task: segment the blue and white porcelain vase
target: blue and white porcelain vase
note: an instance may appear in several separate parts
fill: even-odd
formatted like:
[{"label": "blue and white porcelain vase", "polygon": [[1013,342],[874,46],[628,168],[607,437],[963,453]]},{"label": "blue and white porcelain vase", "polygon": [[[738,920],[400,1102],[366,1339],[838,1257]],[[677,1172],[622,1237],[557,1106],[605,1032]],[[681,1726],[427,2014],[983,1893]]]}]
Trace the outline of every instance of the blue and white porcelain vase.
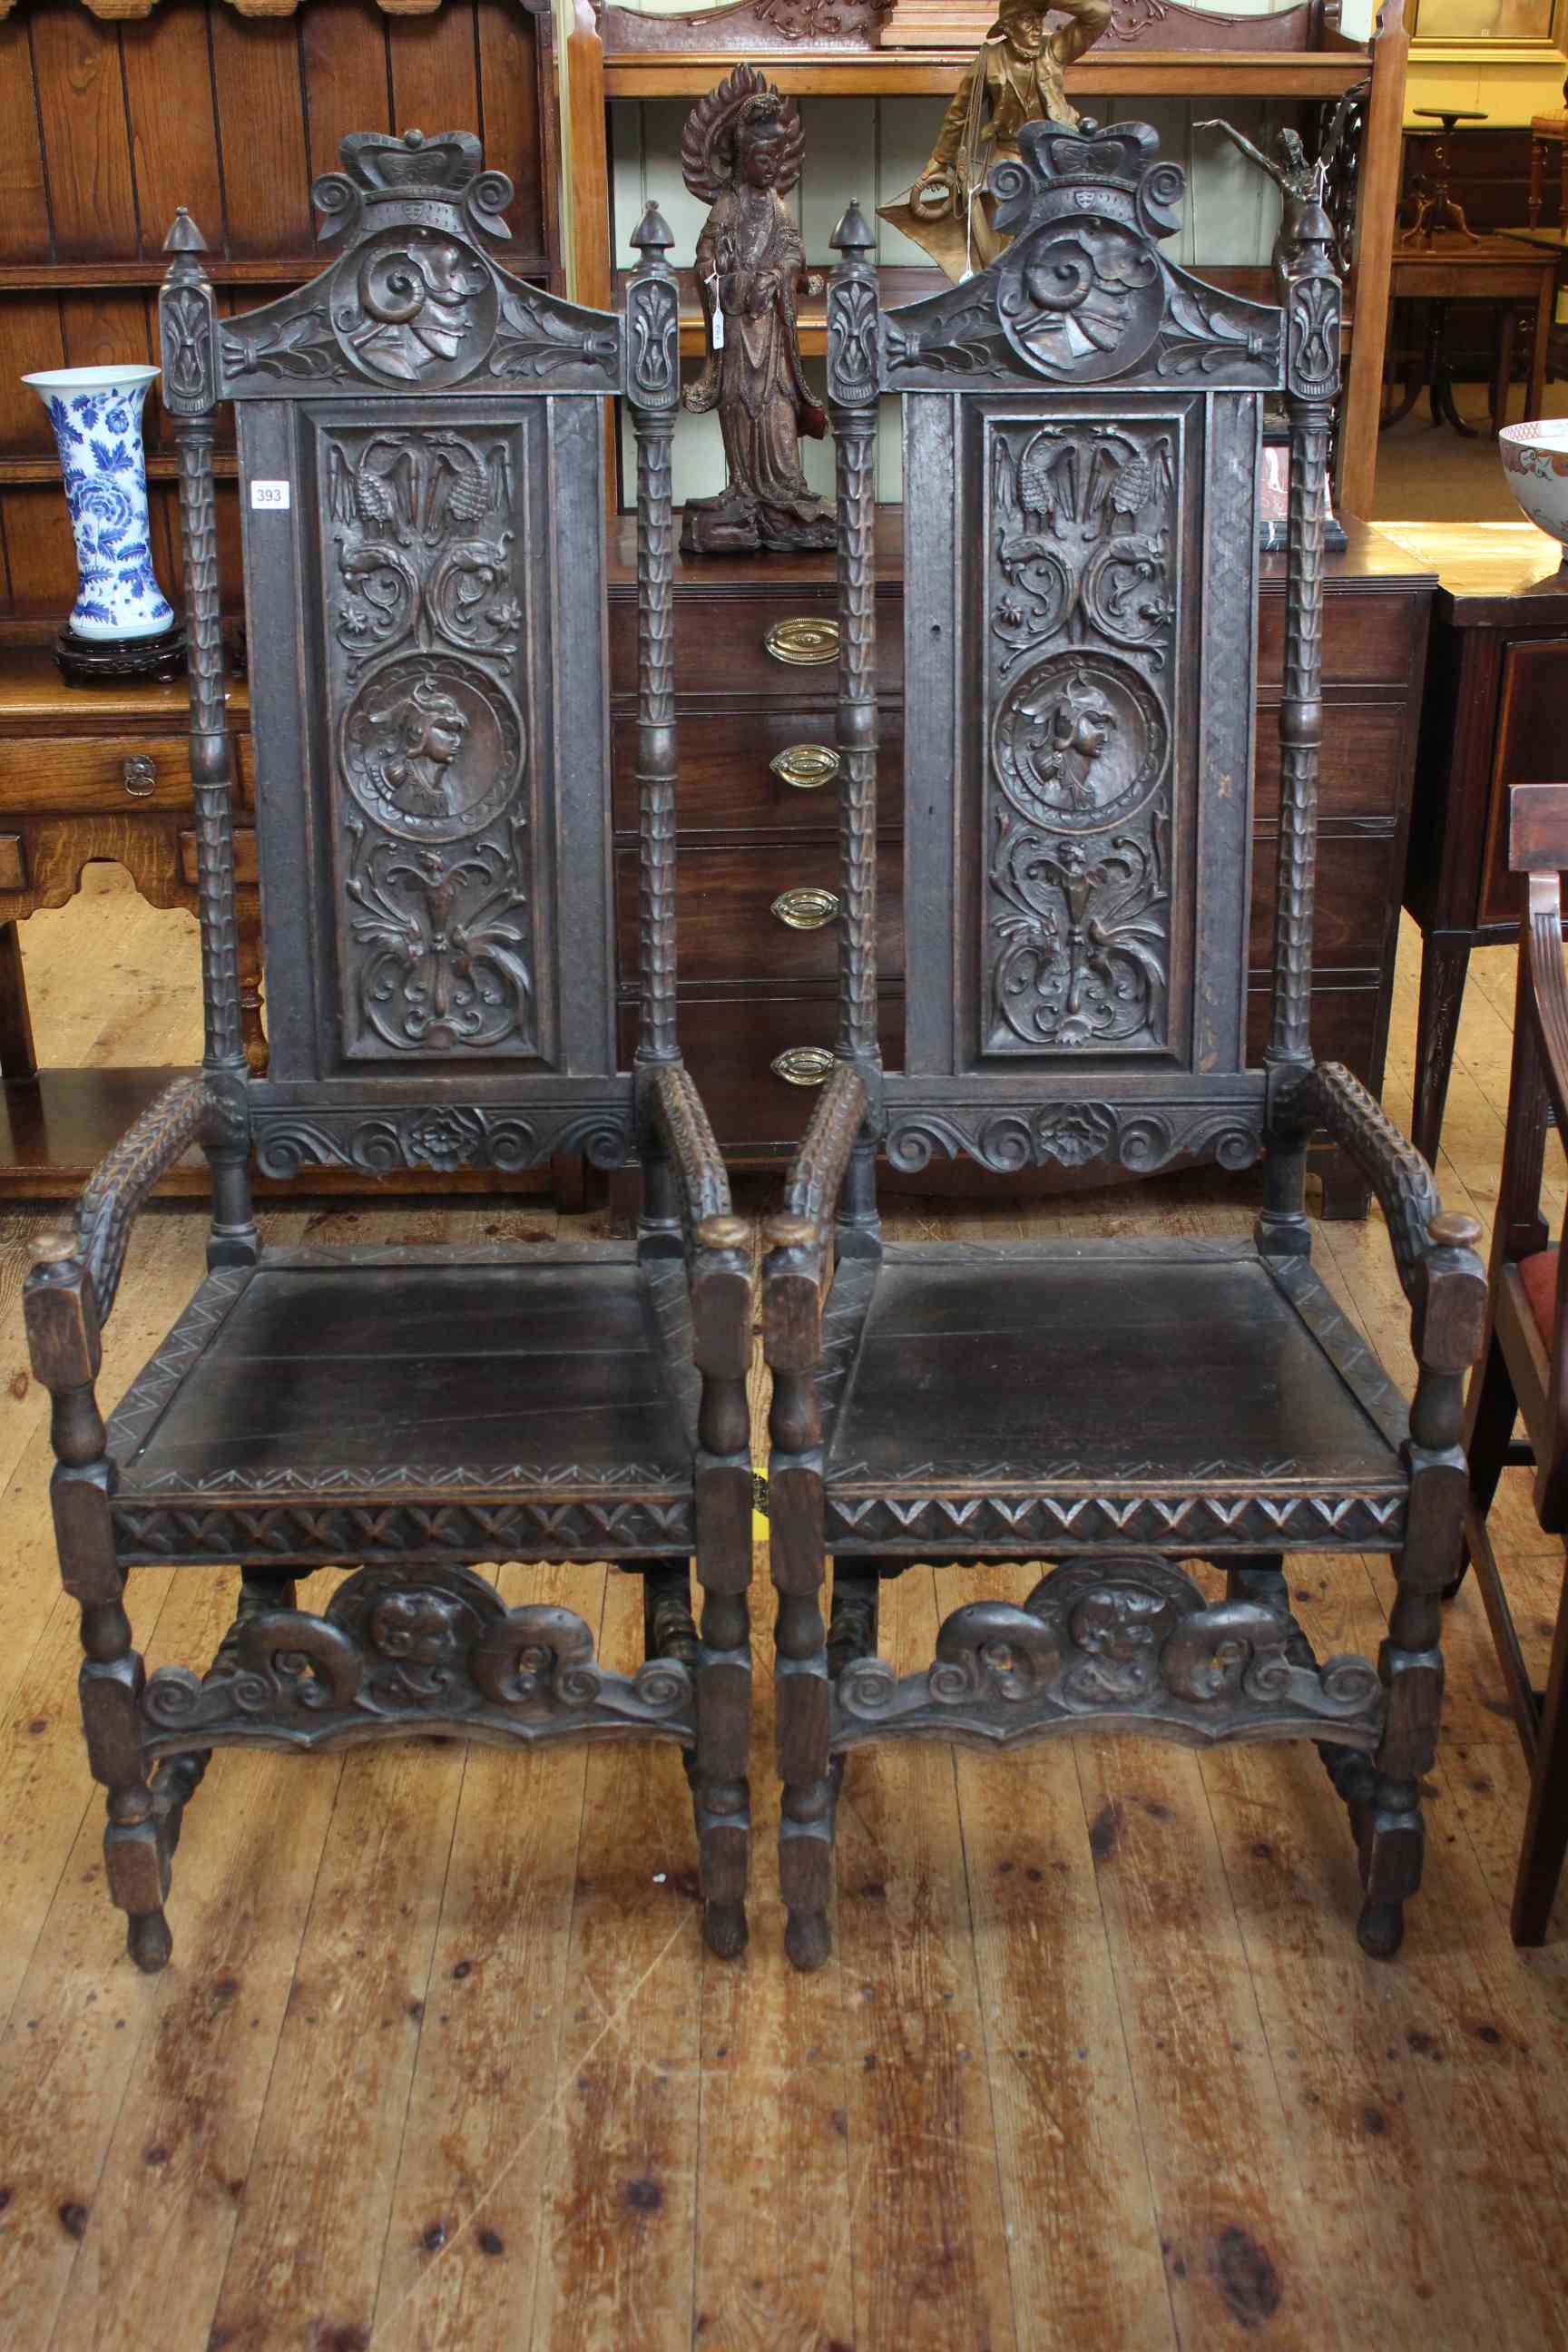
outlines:
[{"label": "blue and white porcelain vase", "polygon": [[79,583],[74,607],[55,648],[63,674],[74,680],[174,674],[182,659],[183,632],[155,575],[150,541],[142,416],[146,391],[160,372],[150,364],[60,369],[24,376],[43,400],[55,432],[76,546]]}]

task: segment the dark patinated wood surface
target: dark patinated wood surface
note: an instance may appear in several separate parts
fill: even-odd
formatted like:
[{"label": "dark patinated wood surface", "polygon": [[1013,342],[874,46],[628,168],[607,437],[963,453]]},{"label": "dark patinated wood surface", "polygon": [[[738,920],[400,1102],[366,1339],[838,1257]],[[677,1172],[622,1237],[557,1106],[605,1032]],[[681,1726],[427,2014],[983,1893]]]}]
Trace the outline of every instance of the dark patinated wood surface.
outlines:
[{"label": "dark patinated wood surface", "polygon": [[[35,1372],[54,1398],[55,1513],[64,1584],[81,1608],[83,1716],[92,1773],[108,1792],[107,1871],[137,1965],[155,1972],[172,1949],[163,1906],[184,1811],[216,1747],[328,1748],[433,1732],[523,1746],[564,1736],[675,1738],[688,1753],[710,1943],[731,1956],[744,1945],[748,1844],[747,1239],[676,1036],[670,443],[679,378],[669,228],[650,206],[623,319],[563,303],[498,265],[510,188],[471,134],[352,134],[313,194],[338,256],[310,284],[238,320],[221,314],[191,215],[176,215],[162,303],[163,378],[181,467],[205,1060],[141,1115],[89,1182],[70,1229],[38,1237],[25,1304]],[[262,1252],[249,1171],[518,1170],[571,1151],[643,1164],[645,1212],[635,1244],[516,1249]],[[637,449],[638,1024],[629,1064],[615,1042],[601,501],[604,403],[625,393]],[[264,883],[271,1040],[265,1079],[246,1061],[239,946],[238,769],[225,689],[214,462],[216,415],[237,405],[246,526],[257,867]],[[132,1223],[162,1177],[199,1140],[214,1195],[207,1277],[105,1425],[94,1390]],[[494,1560],[603,1561],[642,1571],[646,1659],[631,1677],[604,1668],[587,1620],[563,1603],[506,1607],[477,1569]],[[145,1665],[123,1598],[132,1567],[239,1563],[239,1611],[204,1669]],[[353,1570],[321,1612],[300,1607],[296,1580],[317,1565]],[[691,1558],[703,1592],[700,1641],[691,1604]]]},{"label": "dark patinated wood surface", "polygon": [[[1146,125],[1074,134],[1034,125],[994,180],[1003,257],[948,294],[881,315],[866,220],[853,205],[837,230],[828,348],[839,478],[840,1026],[834,1071],[765,1236],[763,1332],[773,1373],[771,1550],[775,1584],[781,1877],[791,1958],[809,1969],[827,1958],[835,1824],[847,1750],[884,1737],[1011,1746],[1100,1727],[1200,1744],[1310,1737],[1350,1817],[1365,1894],[1357,1934],[1371,1958],[1396,1952],[1422,1866],[1421,1777],[1433,1764],[1442,1687],[1438,1597],[1459,1556],[1461,1383],[1482,1338],[1476,1221],[1444,1214],[1429,1171],[1353,1075],[1313,1052],[1314,899],[1343,890],[1318,845],[1323,664],[1322,494],[1339,364],[1339,290],[1327,215],[1296,205],[1276,255],[1279,310],[1201,291],[1157,252],[1177,224],[1184,181]],[[1121,1241],[882,1249],[874,1195],[877,1156],[917,1171],[939,1152],[1007,1175],[1045,1164],[1147,1175],[1182,1158],[1264,1168],[1264,1205],[1251,1250]],[[902,391],[909,575],[904,614],[905,1051],[887,1074],[877,1051],[877,652],[871,510],[860,464],[880,395]],[[1359,1168],[1384,1211],[1421,1371],[1409,1412],[1313,1276],[1304,1197],[1307,1141],[1320,1123]],[[1292,444],[1271,891],[1246,897],[1252,824],[1258,440],[1263,394],[1284,392]],[[1285,1549],[1392,1552],[1397,1590],[1378,1658],[1317,1655],[1289,1606]],[[942,1618],[929,1664],[902,1672],[879,1654],[878,1582],[910,1562],[1012,1559],[1054,1563],[1021,1602],[976,1596]],[[1247,976],[1265,940],[1273,972],[1261,1067],[1250,1065]],[[1189,1569],[1225,1567],[1220,1601]]]}]

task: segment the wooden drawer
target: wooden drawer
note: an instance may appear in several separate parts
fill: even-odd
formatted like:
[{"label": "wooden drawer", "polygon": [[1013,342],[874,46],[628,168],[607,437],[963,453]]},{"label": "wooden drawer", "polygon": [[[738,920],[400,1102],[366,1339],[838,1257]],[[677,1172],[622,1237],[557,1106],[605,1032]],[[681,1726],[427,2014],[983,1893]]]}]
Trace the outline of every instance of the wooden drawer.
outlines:
[{"label": "wooden drawer", "polygon": [[[1408,706],[1401,703],[1331,703],[1324,705],[1321,772],[1320,816],[1326,820],[1339,816],[1392,815],[1397,811],[1405,787]],[[1276,824],[1279,808],[1280,748],[1278,731],[1278,704],[1260,708],[1257,724],[1256,818],[1260,824]]]},{"label": "wooden drawer", "polygon": [[[834,755],[837,727],[834,709],[784,710],[761,706],[714,716],[680,717],[678,726],[677,812],[681,833],[740,830],[837,832],[838,803],[835,779],[805,789],[773,771],[771,761],[792,750],[815,747]],[[615,822],[621,833],[635,834],[637,826],[637,729],[634,721],[619,718],[613,730]],[[879,782],[883,829],[896,825],[901,814],[902,709],[894,705],[880,712]]]},{"label": "wooden drawer", "polygon": [[[144,737],[127,731],[110,738],[0,736],[0,816],[33,814],[96,814],[132,813],[138,809],[190,808],[192,796],[188,740],[184,736]],[[251,805],[249,738],[236,738],[241,797]]]},{"label": "wooden drawer", "polygon": [[[835,624],[837,600],[832,588],[791,587],[786,583],[763,594],[678,595],[675,605],[674,674],[679,695],[780,695],[797,704],[807,698],[836,701],[838,690],[837,656],[806,662],[788,661],[767,648],[768,633],[793,619]],[[630,697],[637,688],[637,614],[635,603],[616,594],[610,603],[611,692]],[[878,679],[884,691],[901,685],[903,647],[901,596],[885,592],[878,599]]]},{"label": "wooden drawer", "polygon": [[[1323,601],[1322,667],[1323,682],[1405,685],[1410,673],[1415,621],[1425,626],[1425,604],[1407,592],[1328,593]],[[1261,689],[1279,688],[1282,685],[1285,614],[1283,595],[1265,593],[1259,600],[1258,681]]]},{"label": "wooden drawer", "polygon": [[[772,1062],[791,1047],[815,1047],[831,1055],[837,1033],[837,996],[826,992],[811,998],[709,998],[680,1003],[678,1029],[684,1057],[697,1084],[721,1148],[727,1151],[786,1151],[802,1135],[818,1097],[816,1087],[793,1084],[773,1072]],[[879,1025],[883,1061],[895,1068],[902,1057],[903,1001],[899,993],[882,997]],[[623,1005],[619,1018],[622,1066],[629,1067],[637,1039],[637,1008]]]},{"label": "wooden drawer", "polygon": [[[796,929],[771,910],[782,894],[804,888],[836,895],[838,883],[837,842],[816,839],[796,844],[714,850],[682,848],[678,862],[677,899],[678,968],[681,983],[763,980],[785,987],[837,978],[838,926],[831,915],[816,928]],[[903,961],[900,853],[896,844],[885,844],[879,855],[879,961],[880,972],[890,979],[902,975]],[[625,982],[637,973],[637,860],[634,851],[616,853],[619,971]]]},{"label": "wooden drawer", "polygon": [[[1397,905],[1399,879],[1395,866],[1398,835],[1393,829],[1384,832],[1319,833],[1313,969],[1373,969],[1380,960],[1388,909]],[[1249,955],[1254,971],[1267,970],[1272,963],[1272,929],[1277,892],[1277,835],[1261,829],[1255,840]]]}]

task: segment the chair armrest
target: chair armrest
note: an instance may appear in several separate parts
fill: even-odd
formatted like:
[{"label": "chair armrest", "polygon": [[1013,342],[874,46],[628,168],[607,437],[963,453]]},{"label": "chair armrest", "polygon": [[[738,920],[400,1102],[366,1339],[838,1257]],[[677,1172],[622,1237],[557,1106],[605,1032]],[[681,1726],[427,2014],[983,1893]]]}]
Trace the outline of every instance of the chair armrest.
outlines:
[{"label": "chair armrest", "polygon": [[114,1303],[133,1223],[155,1186],[193,1142],[210,1131],[220,1112],[200,1075],[178,1080],[152,1103],[95,1170],[79,1199],[74,1217],[79,1255],[90,1278],[100,1325],[106,1323]]},{"label": "chair armrest", "polygon": [[820,1356],[821,1297],[833,1263],[828,1240],[837,1205],[867,1106],[865,1077],[856,1065],[837,1063],[818,1101],[786,1178],[783,1213],[764,1226],[763,1300],[763,1323],[765,1359],[774,1370],[809,1370]]},{"label": "chair armrest", "polygon": [[1484,1272],[1473,1248],[1482,1231],[1477,1220],[1459,1213],[1444,1213],[1431,1170],[1363,1085],[1342,1065],[1329,1063],[1316,1065],[1300,1098],[1335,1141],[1346,1150],[1371,1185],[1384,1213],[1400,1280],[1413,1308],[1413,1345],[1423,1372],[1461,1375],[1478,1360],[1484,1335],[1486,1287]]},{"label": "chair armrest", "polygon": [[680,1202],[692,1317],[693,1360],[703,1381],[698,1427],[702,1446],[710,1455],[732,1457],[746,1451],[749,1426],[744,1386],[751,1361],[752,1267],[749,1224],[732,1213],[727,1174],[699,1091],[682,1064],[660,1064],[646,1073],[647,1112],[673,1167]]},{"label": "chair armrest", "polygon": [[646,1075],[647,1113],[668,1156],[676,1177],[689,1255],[699,1243],[700,1226],[710,1218],[731,1219],[731,1204],[727,1173],[700,1097],[683,1064],[655,1065]]},{"label": "chair armrest", "polygon": [[868,1102],[863,1073],[852,1063],[837,1062],[825,1087],[785,1179],[783,1216],[810,1222],[821,1241],[831,1223]]}]

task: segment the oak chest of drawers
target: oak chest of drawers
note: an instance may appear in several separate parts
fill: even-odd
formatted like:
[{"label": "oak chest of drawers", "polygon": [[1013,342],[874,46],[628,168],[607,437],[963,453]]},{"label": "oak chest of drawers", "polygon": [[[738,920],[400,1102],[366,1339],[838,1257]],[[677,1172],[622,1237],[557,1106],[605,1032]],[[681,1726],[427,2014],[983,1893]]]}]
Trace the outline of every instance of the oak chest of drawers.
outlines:
[{"label": "oak chest of drawers", "polygon": [[[831,556],[678,561],[675,662],[679,733],[679,940],[681,1044],[729,1157],[765,1164],[784,1158],[805,1126],[815,1080],[826,1072],[836,1029],[835,931],[837,845],[833,752],[837,681]],[[1343,1060],[1376,1094],[1381,1088],[1432,579],[1404,550],[1352,523],[1347,551],[1329,559],[1324,625],[1325,704],[1313,1037],[1319,1055]],[[890,508],[878,514],[878,658],[881,691],[879,977],[884,1058],[898,1067],[902,1040],[901,808],[902,516]],[[636,617],[631,525],[612,524],[611,653],[623,1052],[633,1048],[636,986]],[[1279,791],[1278,713],[1283,634],[1283,557],[1263,560],[1250,1051],[1260,1057],[1267,1019]],[[1366,1190],[1336,1152],[1319,1157],[1327,1214],[1364,1214]],[[900,1181],[972,1185],[981,1179],[963,1166]],[[1055,1168],[1005,1181],[1035,1191],[1067,1181]]]}]

